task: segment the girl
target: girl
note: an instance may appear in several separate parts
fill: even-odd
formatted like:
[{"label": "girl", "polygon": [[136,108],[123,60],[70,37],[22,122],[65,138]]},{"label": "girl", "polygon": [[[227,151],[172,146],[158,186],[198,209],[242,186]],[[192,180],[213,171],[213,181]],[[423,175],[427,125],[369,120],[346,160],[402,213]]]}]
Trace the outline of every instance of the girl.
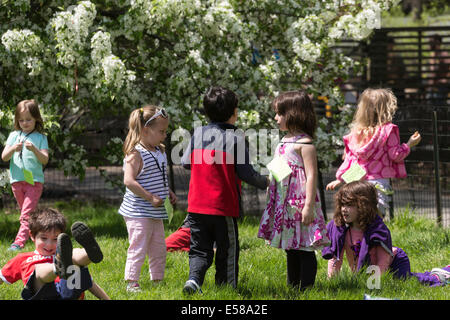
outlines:
[{"label": "girl", "polygon": [[9,134],[2,156],[2,161],[10,161],[10,179],[12,190],[21,211],[20,218],[20,227],[14,242],[13,242],[8,250],[15,251],[22,249],[29,237],[29,227],[28,222],[30,213],[34,211],[36,208],[42,193],[44,180],[43,166],[47,164],[49,159],[48,150],[48,142],[47,138],[43,133],[44,126],[37,102],[34,100],[23,100],[16,106],[14,126],[15,130]]},{"label": "girl", "polygon": [[276,113],[275,119],[281,130],[288,132],[276,149],[274,157],[281,157],[289,166],[292,171],[290,175],[279,182],[272,177],[269,187],[267,207],[263,213],[259,228],[258,237],[266,239],[272,247],[284,249],[287,254],[287,281],[289,285],[303,289],[314,284],[317,271],[317,263],[314,250],[328,243],[324,220],[317,192],[317,166],[316,149],[312,144],[317,124],[315,113],[309,96],[303,91],[293,91],[280,94],[273,102],[272,106]]},{"label": "girl", "polygon": [[448,267],[441,269],[435,268],[432,272],[418,273],[410,273],[410,260],[401,248],[393,247],[390,232],[378,213],[377,202],[377,191],[373,184],[366,181],[355,181],[343,186],[335,195],[335,210],[333,220],[328,223],[327,230],[332,244],[322,249],[322,257],[328,260],[328,277],[332,277],[339,273],[342,265],[343,256],[345,252],[350,268],[353,272],[359,271],[363,266],[374,265],[379,267],[380,274],[389,270],[397,278],[405,278],[414,275],[419,281],[433,286],[445,284],[445,272],[450,271]]},{"label": "girl", "polygon": [[127,189],[118,213],[124,217],[128,232],[130,245],[128,250],[125,271],[125,280],[128,281],[127,291],[132,292],[140,291],[138,282],[142,265],[148,254],[151,280],[158,281],[163,279],[166,260],[166,250],[163,220],[168,218],[165,208],[164,200],[168,197],[173,205],[176,201],[176,195],[168,188],[167,165],[167,159],[163,143],[165,139],[169,123],[168,115],[164,109],[153,106],[147,106],[132,111],[129,120],[129,131],[124,144],[123,150],[125,155],[124,166],[124,183]]},{"label": "girl", "polygon": [[397,100],[390,89],[372,89],[368,88],[362,94],[353,121],[350,126],[351,132],[343,138],[345,146],[344,159],[336,174],[337,179],[327,185],[326,190],[333,190],[343,183],[343,174],[357,163],[366,173],[364,179],[376,185],[378,192],[379,209],[384,216],[389,207],[390,178],[406,178],[406,172],[404,160],[409,153],[411,148],[417,145],[422,138],[418,132],[412,135],[407,143],[400,144],[399,131],[398,127],[391,123],[397,108]]}]

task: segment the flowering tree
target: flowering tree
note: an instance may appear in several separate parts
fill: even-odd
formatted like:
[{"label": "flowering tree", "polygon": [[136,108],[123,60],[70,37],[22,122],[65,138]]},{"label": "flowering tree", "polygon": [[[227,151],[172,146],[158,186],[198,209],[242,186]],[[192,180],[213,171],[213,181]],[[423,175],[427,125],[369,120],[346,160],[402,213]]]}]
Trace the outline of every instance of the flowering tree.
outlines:
[{"label": "flowering tree", "polygon": [[[268,106],[271,99],[281,91],[303,87],[316,96],[326,96],[331,106],[343,106],[343,100],[338,84],[356,65],[350,58],[332,48],[342,38],[365,39],[379,23],[380,12],[395,4],[398,0],[333,0],[311,1],[289,0],[126,0],[71,1],[67,0],[11,0],[0,3],[0,81],[1,129],[11,129],[13,110],[18,101],[32,97],[39,101],[54,152],[66,154],[59,164],[68,173],[82,173],[86,164],[83,147],[73,143],[75,134],[84,130],[83,119],[94,119],[106,116],[127,115],[132,109],[145,103],[152,103],[164,106],[170,112],[172,129],[180,127],[190,130],[194,120],[204,120],[201,111],[201,98],[206,88],[214,84],[225,86],[235,91],[240,99],[240,126],[244,128],[253,127],[271,127],[273,115]],[[339,143],[341,136],[320,129],[318,147],[325,167],[336,157],[329,144]],[[6,130],[0,133],[0,140],[5,141]]]}]

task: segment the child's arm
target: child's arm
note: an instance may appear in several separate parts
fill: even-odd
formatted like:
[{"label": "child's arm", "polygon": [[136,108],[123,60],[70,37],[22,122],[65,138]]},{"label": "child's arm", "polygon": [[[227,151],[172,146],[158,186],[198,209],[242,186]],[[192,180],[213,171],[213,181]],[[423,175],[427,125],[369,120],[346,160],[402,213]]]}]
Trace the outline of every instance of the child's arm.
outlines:
[{"label": "child's arm", "polygon": [[6,145],[2,152],[2,156],[1,154],[2,160],[6,162],[10,160],[15,152],[20,152],[23,146],[23,143],[16,143],[18,144],[10,145]]},{"label": "child's arm", "polygon": [[339,180],[335,180],[333,181],[328,184],[327,183],[326,190],[333,190],[341,185],[343,183]]},{"label": "child's arm", "polygon": [[111,300],[110,298],[102,288],[97,284],[93,281],[92,282],[92,286],[89,290],[94,296],[101,300]]},{"label": "child's arm", "polygon": [[25,147],[29,150],[33,152],[40,163],[45,166],[48,162],[49,158],[48,151],[47,149],[39,149],[30,141],[26,141],[25,143]]},{"label": "child's arm", "polygon": [[[242,151],[236,147],[235,152],[235,158],[234,160],[236,164],[236,171],[238,178],[247,183],[260,189],[266,189],[270,182],[267,176],[264,176],[258,173],[253,167],[250,162],[250,158],[248,150],[248,144],[246,140],[238,141],[237,145],[244,142],[244,147]],[[237,153],[244,151],[243,157]]]},{"label": "child's arm", "polygon": [[138,151],[134,151],[127,156],[126,159],[124,177],[124,183],[126,187],[136,195],[148,201],[155,207],[161,206],[164,202],[162,198],[147,191],[136,181],[136,178],[142,168],[142,159]]},{"label": "child's arm", "polygon": [[404,160],[408,156],[410,152],[410,148],[418,144],[421,138],[419,134],[411,136],[409,141],[406,143],[400,144],[399,130],[397,126],[394,126],[391,131],[388,137],[387,142],[387,146],[389,147],[388,151],[388,155],[391,160],[395,162],[400,162]]},{"label": "child's arm", "polygon": [[306,197],[304,207],[302,211],[302,223],[308,225],[314,221],[315,215],[315,204],[317,185],[317,171],[318,173],[317,164],[317,159],[316,150],[314,145],[305,145],[300,146],[300,152],[304,162],[306,179]]}]

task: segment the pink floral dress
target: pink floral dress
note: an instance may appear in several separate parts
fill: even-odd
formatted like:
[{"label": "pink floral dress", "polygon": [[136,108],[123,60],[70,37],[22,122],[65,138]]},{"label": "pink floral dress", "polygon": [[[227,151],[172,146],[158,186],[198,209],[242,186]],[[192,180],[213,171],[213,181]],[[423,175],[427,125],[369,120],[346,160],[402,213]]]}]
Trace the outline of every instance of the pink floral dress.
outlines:
[{"label": "pink floral dress", "polygon": [[282,156],[292,170],[291,174],[278,183],[272,176],[268,192],[268,204],[262,216],[258,233],[258,237],[267,240],[271,246],[287,250],[291,249],[312,251],[319,250],[330,243],[327,233],[326,226],[322,211],[318,192],[316,192],[315,205],[315,219],[310,225],[306,226],[301,223],[301,214],[306,198],[306,178],[303,160],[301,156],[294,150],[295,142],[307,135],[303,134],[298,136],[287,138],[283,138],[280,144],[276,147],[275,156]]}]

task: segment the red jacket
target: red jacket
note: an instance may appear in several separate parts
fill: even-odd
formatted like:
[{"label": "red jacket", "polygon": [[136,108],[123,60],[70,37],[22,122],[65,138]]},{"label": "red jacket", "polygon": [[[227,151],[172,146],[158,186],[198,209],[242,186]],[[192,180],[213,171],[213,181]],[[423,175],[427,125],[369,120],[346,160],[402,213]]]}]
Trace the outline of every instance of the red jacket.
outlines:
[{"label": "red jacket", "polygon": [[249,160],[248,147],[244,137],[236,132],[237,128],[232,125],[224,123],[213,123],[195,130],[190,145],[183,155],[183,166],[191,171],[188,198],[188,212],[193,213],[225,216],[238,217],[240,213],[241,180],[261,189],[267,188],[268,182],[266,178],[254,170]]}]

